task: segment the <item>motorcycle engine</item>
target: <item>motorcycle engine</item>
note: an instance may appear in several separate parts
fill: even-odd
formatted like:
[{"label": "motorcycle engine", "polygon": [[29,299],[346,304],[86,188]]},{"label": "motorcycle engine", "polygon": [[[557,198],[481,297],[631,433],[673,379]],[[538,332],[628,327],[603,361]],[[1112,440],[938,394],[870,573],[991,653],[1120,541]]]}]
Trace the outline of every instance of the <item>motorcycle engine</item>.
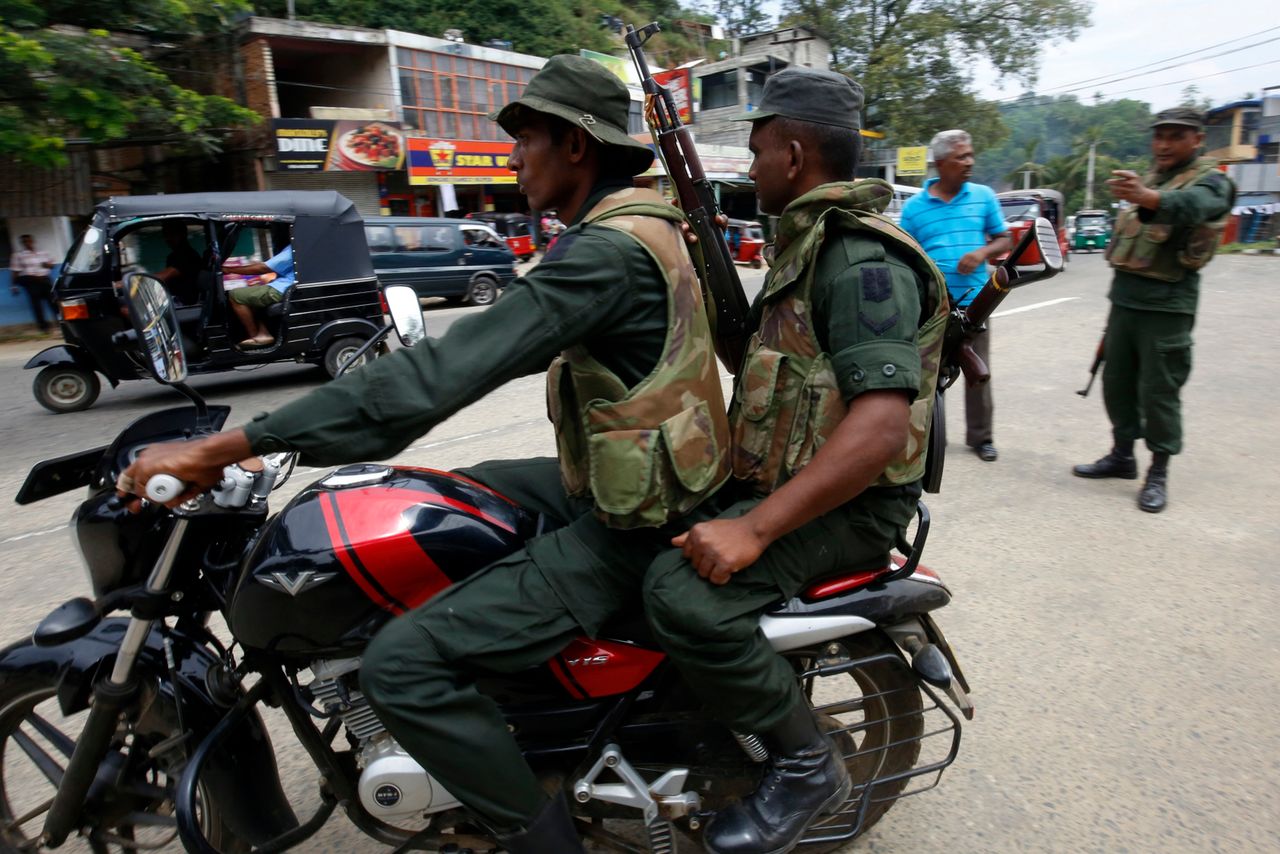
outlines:
[{"label": "motorcycle engine", "polygon": [[327,712],[341,717],[347,730],[359,747],[357,762],[362,771],[358,784],[359,797],[366,810],[378,819],[390,823],[419,819],[424,815],[458,807],[460,803],[395,741],[379,720],[358,686],[359,658],[315,661],[310,668],[315,678],[308,687],[317,704]]}]

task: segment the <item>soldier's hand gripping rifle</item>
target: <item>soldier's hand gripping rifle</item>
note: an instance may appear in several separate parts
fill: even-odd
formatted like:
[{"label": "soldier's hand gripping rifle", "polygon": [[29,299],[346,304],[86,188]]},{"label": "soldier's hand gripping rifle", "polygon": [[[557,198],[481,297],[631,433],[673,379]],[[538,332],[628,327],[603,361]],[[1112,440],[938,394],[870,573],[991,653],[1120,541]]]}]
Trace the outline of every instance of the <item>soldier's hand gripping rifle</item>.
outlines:
[{"label": "soldier's hand gripping rifle", "polygon": [[716,219],[720,212],[711,184],[706,177],[687,127],[681,123],[676,105],[668,89],[657,82],[649,70],[641,48],[660,28],[656,22],[641,28],[627,27],[624,36],[630,54],[639,74],[646,97],[645,115],[658,151],[701,251],[700,263],[695,264],[709,308],[708,315],[712,322],[717,354],[735,376],[741,365],[749,334],[747,327],[749,305],[729,250]]},{"label": "soldier's hand gripping rifle", "polygon": [[1096,349],[1095,356],[1089,371],[1089,378],[1086,385],[1083,390],[1078,390],[1077,394],[1083,397],[1087,397],[1096,378],[1096,376],[1105,359],[1105,350],[1106,330],[1105,327]]},{"label": "soldier's hand gripping rifle", "polygon": [[953,308],[947,329],[943,349],[940,382],[942,388],[948,388],[962,372],[969,386],[977,386],[990,380],[990,371],[973,349],[971,343],[973,336],[985,333],[985,323],[1012,289],[1054,276],[1062,270],[1064,261],[1055,229],[1046,218],[1036,218],[1034,226],[1026,231],[1004,261],[996,267],[987,283],[974,299],[965,308]]}]

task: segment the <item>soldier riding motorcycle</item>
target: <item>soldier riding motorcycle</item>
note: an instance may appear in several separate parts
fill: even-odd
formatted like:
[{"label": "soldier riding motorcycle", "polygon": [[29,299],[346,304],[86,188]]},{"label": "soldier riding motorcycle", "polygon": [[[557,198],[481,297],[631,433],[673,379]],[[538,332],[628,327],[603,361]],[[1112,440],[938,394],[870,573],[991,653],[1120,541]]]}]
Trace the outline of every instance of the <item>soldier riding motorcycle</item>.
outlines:
[{"label": "soldier riding motorcycle", "polygon": [[[0,850],[29,851],[60,847],[71,835],[83,836],[94,850],[151,848],[177,839],[190,851],[281,851],[312,837],[339,806],[366,835],[402,849],[494,851],[500,844],[388,734],[358,689],[362,651],[383,623],[516,550],[549,523],[481,485],[444,472],[377,465],[348,466],[324,475],[271,515],[269,497],[291,472],[292,454],[272,454],[226,469],[220,485],[169,510],[162,504],[184,493],[186,485],[155,476],[147,483],[151,505],[131,515],[115,497],[114,481],[145,445],[217,432],[229,414],[187,390],[176,322],[159,281],[136,275],[127,282],[134,330],[155,376],[192,396],[196,406],[154,412],[129,425],[110,445],[37,464],[17,497],[22,504],[87,486],[72,525],[88,567],[96,598],[73,599],[51,613],[28,639],[0,651]],[[481,678],[538,777],[568,791],[578,832],[611,851],[677,851],[677,833],[696,837],[706,814],[756,788],[767,752],[753,735],[732,733],[706,716],[634,614],[573,642],[538,668]],[[967,684],[931,612],[950,602],[949,589],[918,561],[929,529],[923,505],[913,541],[898,544],[901,554],[821,580],[761,618],[761,631],[788,660],[823,728],[834,738],[854,783],[849,800],[806,832],[800,851],[832,850],[874,824],[900,795],[933,785],[958,753],[961,714],[972,716]],[[302,820],[282,792],[275,753],[257,707],[277,706],[319,773],[320,808]],[[414,296],[388,291],[388,302],[409,343],[423,333]],[[609,819],[640,823],[642,843],[620,836]]]}]

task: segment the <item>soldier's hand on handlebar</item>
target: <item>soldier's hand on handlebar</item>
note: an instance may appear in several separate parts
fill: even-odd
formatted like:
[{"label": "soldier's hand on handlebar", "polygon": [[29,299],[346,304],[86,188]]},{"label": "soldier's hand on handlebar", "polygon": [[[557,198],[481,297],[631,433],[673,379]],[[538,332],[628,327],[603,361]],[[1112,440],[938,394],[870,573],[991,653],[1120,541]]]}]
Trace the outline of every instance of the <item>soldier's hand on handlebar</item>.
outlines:
[{"label": "soldier's hand on handlebar", "polygon": [[251,456],[252,452],[243,430],[234,430],[191,441],[159,444],[147,447],[119,477],[116,485],[118,494],[130,499],[127,503],[131,511],[137,512],[145,495],[147,482],[155,475],[164,474],[172,476],[185,483],[188,488],[175,498],[166,502],[166,506],[174,507],[216,485],[222,480],[224,467]]},{"label": "soldier's hand on handlebar", "polygon": [[702,577],[717,585],[722,585],[728,582],[733,574],[755,563],[768,545],[754,530],[751,523],[742,518],[715,520],[697,524],[687,532],[672,539],[672,545],[681,548],[684,555]]}]

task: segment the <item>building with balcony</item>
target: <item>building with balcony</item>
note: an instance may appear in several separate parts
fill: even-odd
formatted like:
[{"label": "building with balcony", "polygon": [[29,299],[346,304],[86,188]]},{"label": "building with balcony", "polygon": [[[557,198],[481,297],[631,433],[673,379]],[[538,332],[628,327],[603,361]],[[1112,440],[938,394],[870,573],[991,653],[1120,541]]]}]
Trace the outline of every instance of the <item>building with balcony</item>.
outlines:
[{"label": "building with balcony", "polygon": [[1262,103],[1260,99],[1249,99],[1210,109],[1206,113],[1205,146],[1206,156],[1227,163],[1252,161],[1257,155],[1256,138]]}]

